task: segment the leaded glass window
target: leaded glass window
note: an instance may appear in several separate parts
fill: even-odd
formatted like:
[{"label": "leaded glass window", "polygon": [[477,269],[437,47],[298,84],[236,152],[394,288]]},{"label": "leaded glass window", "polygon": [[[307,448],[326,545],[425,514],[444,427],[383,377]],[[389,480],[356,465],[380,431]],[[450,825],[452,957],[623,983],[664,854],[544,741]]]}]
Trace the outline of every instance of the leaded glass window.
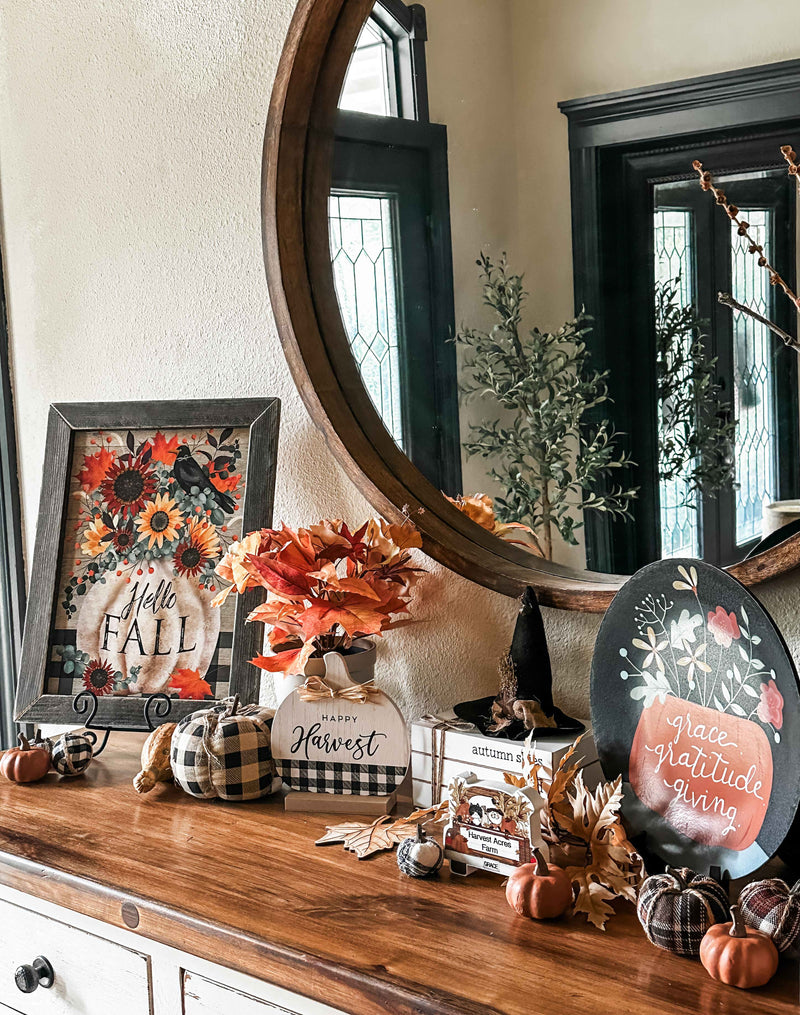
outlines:
[{"label": "leaded glass window", "polygon": [[[682,305],[689,305],[694,301],[692,251],[692,213],[687,210],[673,210],[657,208],[654,215],[655,278],[658,284],[680,278],[679,293]],[[661,551],[663,557],[699,557],[699,540],[697,496],[680,476],[667,480],[660,480]],[[659,427],[665,426],[663,406]]]},{"label": "leaded glass window", "polygon": [[395,198],[389,195],[348,193],[333,191],[330,198],[329,209],[330,244],[336,292],[351,350],[366,388],[387,429],[399,445],[403,448],[403,431],[400,399],[399,320],[394,233]]},{"label": "leaded glass window", "polygon": [[[736,475],[736,543],[740,546],[762,535],[762,508],[774,499],[777,486],[775,449],[777,437],[774,397],[773,354],[775,340],[763,324],[743,314],[733,314],[733,360],[736,415],[738,422],[735,449]],[[774,290],[770,285],[768,274],[748,251],[748,240],[738,235],[736,226],[732,223],[732,295],[738,300],[767,318],[774,318],[773,304]],[[772,211],[741,208],[739,217],[750,223],[750,235],[762,246],[768,260],[772,259]]]}]

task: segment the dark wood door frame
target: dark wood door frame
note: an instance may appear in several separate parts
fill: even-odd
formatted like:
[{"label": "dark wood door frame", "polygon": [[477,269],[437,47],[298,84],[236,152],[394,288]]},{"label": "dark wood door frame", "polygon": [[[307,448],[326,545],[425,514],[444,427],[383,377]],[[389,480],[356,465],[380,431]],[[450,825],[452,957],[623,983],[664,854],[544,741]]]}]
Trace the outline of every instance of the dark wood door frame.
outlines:
[{"label": "dark wood door frame", "polygon": [[633,504],[634,526],[592,512],[586,516],[588,564],[629,573],[659,553],[653,519],[658,517],[657,447],[655,429],[635,425],[642,417],[656,418],[654,330],[654,303],[642,286],[631,286],[643,263],[652,262],[652,188],[656,182],[697,177],[690,164],[695,157],[714,166],[715,173],[784,166],[779,146],[800,137],[800,59],[619,93],[566,101],[559,104],[569,123],[575,305],[586,307],[596,319],[590,342],[596,367],[610,370],[609,386],[617,424],[637,465],[635,482],[641,489]]}]

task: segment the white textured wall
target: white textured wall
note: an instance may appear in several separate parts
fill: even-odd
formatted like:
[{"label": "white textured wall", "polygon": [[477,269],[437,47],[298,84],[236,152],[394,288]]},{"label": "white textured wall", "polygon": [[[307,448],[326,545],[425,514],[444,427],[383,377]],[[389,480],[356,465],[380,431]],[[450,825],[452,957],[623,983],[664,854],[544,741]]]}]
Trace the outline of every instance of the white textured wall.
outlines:
[{"label": "white textured wall", "polygon": [[[133,5],[101,0],[5,0],[0,7],[0,183],[26,535],[32,546],[43,455],[47,406],[51,401],[278,395],[284,402],[275,518],[297,525],[331,513],[359,521],[368,508],[336,464],[309,420],[286,369],[270,311],[260,247],[259,182],[262,139],[272,80],[293,5],[289,0],[141,0]],[[433,575],[424,582],[419,624],[390,634],[382,648],[379,678],[411,713],[491,689],[495,660],[508,642],[515,612],[514,603],[469,583],[429,562]],[[588,669],[598,618],[547,611],[558,689],[567,710],[586,711]],[[786,579],[766,597],[788,637],[798,640],[797,595],[793,579]]]}]

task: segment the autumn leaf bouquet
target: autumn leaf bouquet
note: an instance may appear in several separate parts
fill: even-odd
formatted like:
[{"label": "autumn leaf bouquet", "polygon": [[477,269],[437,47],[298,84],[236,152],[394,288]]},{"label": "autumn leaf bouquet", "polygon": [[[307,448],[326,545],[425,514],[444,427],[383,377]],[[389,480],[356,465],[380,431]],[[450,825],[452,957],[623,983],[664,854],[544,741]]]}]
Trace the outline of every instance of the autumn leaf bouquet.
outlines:
[{"label": "autumn leaf bouquet", "polygon": [[256,656],[251,663],[273,673],[302,674],[309,660],[331,651],[348,652],[356,639],[378,635],[405,622],[413,586],[421,570],[413,565],[410,550],[421,546],[420,535],[411,523],[391,524],[381,519],[371,519],[353,532],[342,520],[324,520],[314,526],[294,530],[287,527],[254,531],[232,546],[216,568],[217,577],[229,583],[216,597],[213,604],[220,606],[230,594],[241,594],[254,587],[266,590],[266,600],[249,614],[248,621],[261,621],[269,627],[268,641],[273,654]]}]

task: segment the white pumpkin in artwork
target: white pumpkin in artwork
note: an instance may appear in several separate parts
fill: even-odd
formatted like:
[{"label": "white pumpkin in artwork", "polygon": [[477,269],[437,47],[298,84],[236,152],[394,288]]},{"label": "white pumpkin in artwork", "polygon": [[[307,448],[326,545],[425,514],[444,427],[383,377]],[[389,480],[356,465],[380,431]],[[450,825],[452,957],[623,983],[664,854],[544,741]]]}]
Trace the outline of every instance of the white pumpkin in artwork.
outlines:
[{"label": "white pumpkin in artwork", "polygon": [[204,676],[210,664],[217,644],[220,626],[220,610],[211,608],[214,593],[200,587],[197,580],[174,573],[171,558],[152,561],[152,573],[146,568],[142,575],[133,574],[129,580],[107,571],[105,583],[96,583],[88,589],[79,611],[76,638],[77,648],[93,659],[104,659],[127,680],[133,667],[139,667],[135,681],[128,688],[133,693],[155,693],[164,691],[174,670],[185,668],[197,670]]}]

